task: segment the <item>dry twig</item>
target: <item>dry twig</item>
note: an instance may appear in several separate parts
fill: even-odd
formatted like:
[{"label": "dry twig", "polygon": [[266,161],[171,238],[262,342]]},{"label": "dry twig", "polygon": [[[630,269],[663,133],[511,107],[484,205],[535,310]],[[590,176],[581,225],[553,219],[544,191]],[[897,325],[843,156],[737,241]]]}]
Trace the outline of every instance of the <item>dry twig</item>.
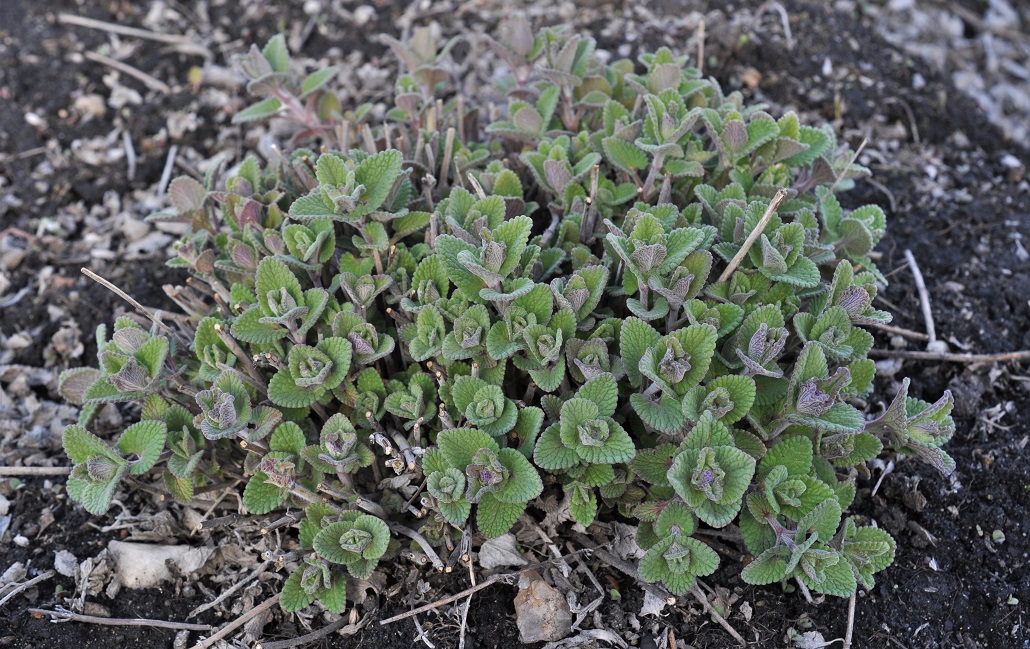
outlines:
[{"label": "dry twig", "polygon": [[231,587],[222,592],[217,598],[194,609],[186,616],[187,620],[195,617],[201,613],[219,604],[248,583],[259,576],[272,565],[272,561],[265,561],[247,576],[239,581]]},{"label": "dry twig", "polygon": [[382,626],[426,612],[440,607],[479,591],[499,581],[505,581],[514,579],[516,575],[509,573],[500,573],[492,576],[479,584],[461,591],[461,592],[401,614],[380,621],[379,624]]},{"label": "dry twig", "polygon": [[928,340],[927,345],[929,349],[937,340],[934,322],[931,310],[928,291],[922,274],[911,250],[906,249],[904,253],[907,262],[912,272],[916,285],[920,301],[921,308],[925,323]]},{"label": "dry twig", "polygon": [[901,336],[912,340],[925,341],[929,340],[929,338],[926,334],[919,332],[887,324],[879,323],[868,323],[870,327],[892,334]]},{"label": "dry twig", "polygon": [[77,621],[106,626],[143,626],[176,630],[197,631],[208,631],[212,629],[211,625],[201,624],[193,624],[178,622],[139,618],[110,618],[79,614],[59,606],[52,610],[31,608],[27,610],[31,614],[54,616],[54,622]]},{"label": "dry twig", "polygon": [[375,612],[373,609],[361,620],[355,624],[347,624],[347,618],[341,617],[327,625],[312,632],[296,638],[289,639],[267,643],[256,643],[254,649],[287,649],[315,642],[337,631],[341,631],[342,635],[353,635],[365,627]]},{"label": "dry twig", "polygon": [[[175,331],[162,322],[157,316],[129,295],[109,281],[90,270],[86,268],[80,268],[81,272],[117,295],[134,307],[161,329],[170,334],[179,338]],[[182,341],[189,345],[192,341]]]},{"label": "dry twig", "polygon": [[749,250],[762,232],[775,211],[787,195],[787,189],[780,189],[776,193],[767,209],[754,229],[744,242],[741,248],[733,258],[730,263],[717,280],[717,284],[728,280]]},{"label": "dry twig", "polygon": [[149,88],[160,92],[164,94],[171,94],[172,88],[157,78],[123,62],[91,51],[87,51],[83,53],[84,58],[110,67],[134,78],[140,81]]},{"label": "dry twig", "polygon": [[869,356],[893,358],[900,358],[916,360],[939,361],[975,364],[980,363],[994,363],[1030,360],[1030,350],[1025,350],[992,354],[952,353],[948,352],[916,351],[900,350],[870,349]]},{"label": "dry twig", "polygon": [[851,645],[853,636],[856,606],[856,601],[857,589],[852,594],[849,601],[848,622],[846,633],[843,642],[843,649],[851,649]]},{"label": "dry twig", "polygon": [[116,24],[63,12],[57,15],[58,23],[89,28],[111,33],[165,43],[178,46],[182,52],[200,55],[210,58],[211,54],[209,50],[186,36],[159,33],[149,30]]},{"label": "dry twig", "polygon": [[714,619],[743,647],[747,645],[744,639],[725,619],[710,603],[704,593],[700,590],[696,581],[690,592],[698,600],[713,619]]},{"label": "dry twig", "polygon": [[214,645],[220,640],[253,618],[263,613],[280,601],[280,594],[278,593],[259,605],[247,611],[235,620],[220,628],[216,633],[204,640],[194,645],[191,649],[206,649]]},{"label": "dry twig", "polygon": [[0,466],[0,477],[25,476],[38,476],[67,475],[72,472],[73,467],[31,467],[19,466],[15,467],[7,466]]},{"label": "dry twig", "polygon": [[0,608],[19,593],[25,591],[33,586],[54,576],[55,571],[49,570],[36,577],[18,585],[0,600]]}]

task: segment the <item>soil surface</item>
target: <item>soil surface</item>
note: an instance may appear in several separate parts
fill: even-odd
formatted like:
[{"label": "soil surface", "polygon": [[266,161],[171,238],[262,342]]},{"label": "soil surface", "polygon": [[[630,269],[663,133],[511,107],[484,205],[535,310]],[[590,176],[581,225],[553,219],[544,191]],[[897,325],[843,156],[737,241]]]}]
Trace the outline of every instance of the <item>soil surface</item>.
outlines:
[{"label": "soil surface", "polygon": [[[444,34],[468,33],[456,57],[479,51],[471,35],[493,28],[504,13],[503,2],[373,3],[364,8],[336,2],[100,2],[6,0],[0,4],[0,314],[0,466],[63,466],[59,432],[77,415],[55,392],[57,372],[95,359],[94,328],[128,309],[118,297],[78,273],[86,265],[150,307],[171,309],[160,286],[185,279],[162,264],[176,233],[153,228],[141,219],[164,205],[158,191],[172,145],[178,152],[174,175],[193,172],[216,153],[252,150],[260,134],[229,124],[230,114],[246,104],[243,88],[217,77],[231,56],[283,29],[308,57],[339,64],[352,73],[344,103],[384,97],[392,86],[394,59],[373,34],[400,35],[413,25],[437,24]],[[886,42],[861,4],[783,1],[790,39],[775,8],[760,14],[748,4],[715,1],[704,14],[689,1],[593,2],[524,5],[535,25],[570,23],[591,32],[612,56],[633,56],[666,45],[693,53],[697,23],[706,19],[706,72],[777,114],[793,108],[809,123],[830,121],[851,145],[870,139],[859,161],[874,172],[841,198],[847,207],[876,202],[888,213],[888,235],[879,247],[889,284],[877,305],[894,313],[896,327],[926,331],[905,249],[911,250],[925,278],[937,336],[954,352],[997,353],[1030,349],[1030,185],[1024,177],[1029,154],[985,119],[976,101],[956,88],[950,72]],[[888,529],[898,542],[896,561],[856,603],[853,647],[1016,649],[1030,647],[1029,470],[1025,449],[1030,437],[1030,368],[1027,363],[915,362],[883,357],[870,413],[883,409],[905,375],[913,378],[913,395],[933,401],[948,387],[956,394],[956,434],[948,448],[959,468],[947,479],[917,461],[896,457],[870,463],[852,510]],[[93,518],[68,499],[60,476],[0,480],[0,574],[20,561],[28,579],[53,568],[63,550],[80,562],[100,556],[112,539],[135,538],[158,511],[173,513],[161,541],[242,549],[193,575],[182,575],[163,588],[109,594],[79,577],[56,575],[0,604],[0,647],[192,646],[202,635],[142,627],[52,622],[28,610],[86,603],[95,616],[180,620],[255,570],[261,545],[248,545],[247,527],[194,530],[187,522],[237,512],[236,498],[212,499],[206,514],[167,504],[147,484],[126,491],[110,514]],[[799,593],[743,584],[736,563],[727,561],[710,579],[727,619],[754,647],[785,647],[803,632],[817,632],[826,641],[845,637],[849,602],[831,598],[810,605]],[[640,614],[643,595],[633,581],[592,558],[583,563],[610,592],[582,626],[607,631],[637,647],[732,647],[735,642],[691,599],[657,617]],[[350,621],[364,628],[348,638],[332,636],[313,646],[419,647],[413,619],[381,627],[378,621],[468,588],[468,574],[439,575],[400,565],[381,582],[368,583]],[[495,584],[472,597],[464,645],[470,647],[518,647],[512,585]],[[282,577],[272,569],[189,622],[220,626],[275,593]],[[327,624],[323,615],[289,616],[274,608],[228,646],[295,637]],[[61,11],[112,23],[188,35],[208,54],[57,22]],[[418,618],[427,639],[438,647],[459,646],[461,608],[450,603]],[[170,87],[166,94],[85,57],[90,51],[121,59]],[[921,350],[927,343],[878,333],[877,350]],[[109,408],[100,421],[113,432],[134,414]],[[596,589],[582,578],[581,604],[596,598]],[[981,2],[962,2],[965,11],[982,16]],[[209,83],[191,84],[192,67]]]}]

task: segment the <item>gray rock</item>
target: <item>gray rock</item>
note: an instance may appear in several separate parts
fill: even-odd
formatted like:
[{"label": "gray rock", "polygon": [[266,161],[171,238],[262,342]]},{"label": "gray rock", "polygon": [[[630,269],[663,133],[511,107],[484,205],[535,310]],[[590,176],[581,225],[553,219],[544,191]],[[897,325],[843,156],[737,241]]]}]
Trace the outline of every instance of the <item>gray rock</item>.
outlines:
[{"label": "gray rock", "polygon": [[545,582],[536,570],[526,570],[521,573],[519,582],[520,590],[515,598],[516,622],[519,629],[522,643],[551,642],[563,639],[571,632],[572,616],[568,603],[560,592]]}]

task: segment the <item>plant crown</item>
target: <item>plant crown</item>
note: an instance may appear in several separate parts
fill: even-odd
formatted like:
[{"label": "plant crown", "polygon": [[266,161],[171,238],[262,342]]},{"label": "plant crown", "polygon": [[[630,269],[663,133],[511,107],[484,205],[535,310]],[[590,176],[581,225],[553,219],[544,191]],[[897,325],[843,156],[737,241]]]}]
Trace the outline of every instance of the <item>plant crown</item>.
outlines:
[{"label": "plant crown", "polygon": [[[237,122],[278,116],[299,125],[293,142],[314,141],[321,149],[292,148],[263,163],[252,155],[223,175],[214,164],[204,181],[179,177],[170,186],[171,209],[151,217],[191,223],[170,265],[188,269],[198,285],[168,290],[187,315],[171,333],[120,318],[110,339],[98,329],[99,367],[70,370],[61,377],[64,395],[85,404],[80,422],[65,431],[64,446],[75,466],[67,490],[93,514],[106,512],[122,479],[158,469],[170,494],[185,504],[199,487],[244,473],[246,510],[259,516],[290,505],[306,508],[281,606],[295,611],[317,600],[333,612],[346,607],[346,576],[368,577],[380,561],[406,550],[390,533],[402,529],[415,554],[445,548],[453,565],[475,529],[490,538],[506,533],[543,492],[563,496],[571,518],[582,526],[616,514],[638,522],[641,576],[680,594],[717,568],[720,556],[694,532],[701,526],[738,529],[751,560],[741,574],[749,584],[770,584],[795,578],[813,591],[847,597],[892,562],[896,544],[886,532],[844,516],[856,493],[854,469],[885,450],[917,455],[947,474],[955,464],[941,448],[954,432],[951,394],[932,404],[908,397],[908,381],[883,416],[869,422],[853,403],[870,393],[875,371],[866,326],[891,320],[872,305],[881,276],[869,254],[884,234],[885,214],[875,205],[846,211],[835,195],[866,173],[828,127],[803,126],[793,112],[777,118],[721,87],[667,49],[606,65],[594,56],[595,40],[551,28],[534,35],[523,19],[510,19],[491,45],[510,73],[501,84],[510,99],[506,118],[484,125],[474,99],[452,95],[442,62],[451,44],[438,49],[427,30],[416,30],[411,43],[389,42],[408,72],[398,77],[393,105],[380,122],[368,104],[344,113],[330,87],[334,69],[302,75],[280,36],[238,60],[260,101],[234,116]],[[122,432],[113,446],[88,431],[92,416],[104,402],[141,403],[141,421]]]}]

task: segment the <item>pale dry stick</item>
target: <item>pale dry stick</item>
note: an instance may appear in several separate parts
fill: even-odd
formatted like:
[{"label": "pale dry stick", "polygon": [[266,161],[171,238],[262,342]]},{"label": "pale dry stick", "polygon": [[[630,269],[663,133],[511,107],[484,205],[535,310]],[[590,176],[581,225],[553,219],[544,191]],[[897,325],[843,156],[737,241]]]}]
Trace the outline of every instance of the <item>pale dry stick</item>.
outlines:
[{"label": "pale dry stick", "polygon": [[503,581],[511,579],[517,576],[512,573],[500,573],[492,576],[475,586],[466,589],[461,592],[401,614],[380,621],[379,624],[383,626],[435,609],[470,595],[491,585],[499,581]]},{"label": "pale dry stick", "polygon": [[857,159],[868,143],[868,138],[864,138],[863,140],[848,162],[838,175],[828,191],[816,202],[816,211],[820,207],[823,199],[827,196],[833,194],[836,188],[843,179],[847,172]]},{"label": "pale dry stick", "polygon": [[51,578],[55,575],[55,571],[49,570],[34,578],[17,585],[17,586],[0,600],[0,607],[2,607],[17,594],[22,592],[41,582]]},{"label": "pale dry stick", "polygon": [[920,301],[921,310],[923,315],[928,339],[927,346],[928,350],[937,340],[934,321],[930,304],[929,294],[922,274],[911,250],[907,248],[904,252],[906,260],[913,275]]},{"label": "pale dry stick", "polygon": [[892,334],[898,335],[909,339],[921,341],[926,341],[930,338],[926,334],[883,323],[868,323],[868,326]]},{"label": "pale dry stick", "polygon": [[172,144],[169,149],[164,167],[160,179],[157,192],[158,196],[162,196],[167,192],[178,151],[178,145]]},{"label": "pale dry stick", "polygon": [[160,80],[136,68],[118,60],[91,51],[87,51],[83,53],[84,58],[105,65],[130,76],[140,81],[149,88],[160,92],[164,94],[171,94],[172,88]]},{"label": "pale dry stick", "polygon": [[849,603],[848,618],[848,623],[843,643],[843,649],[851,649],[853,635],[856,607],[857,588],[856,591],[852,593]]},{"label": "pale dry stick", "polygon": [[712,618],[716,620],[724,629],[728,633],[743,647],[747,645],[746,641],[711,604],[695,582],[690,591],[694,596],[702,605]]},{"label": "pale dry stick", "polygon": [[[455,131],[454,127],[449,127],[446,133],[445,144],[441,166],[439,183],[441,187],[446,187],[448,183],[449,169],[452,160]],[[460,181],[460,177],[457,179]]]},{"label": "pale dry stick", "polygon": [[761,234],[767,224],[775,211],[786,197],[788,193],[786,189],[780,189],[774,196],[767,209],[754,229],[746,239],[741,248],[733,258],[730,263],[717,280],[717,283],[721,283],[729,279],[754,243]]},{"label": "pale dry stick", "polygon": [[[465,639],[467,627],[467,617],[473,595],[473,593],[470,593],[464,604],[462,609],[461,622],[459,637],[459,649],[464,649],[465,645]],[[468,560],[468,565],[470,580],[473,587],[476,585],[476,581],[472,561]]]},{"label": "pale dry stick", "polygon": [[435,644],[430,641],[416,615],[412,620],[419,634],[414,638],[413,643],[416,641],[420,641],[426,645],[430,649],[435,649]]},{"label": "pale dry stick", "polygon": [[106,626],[143,626],[176,630],[197,631],[208,631],[212,629],[211,625],[201,624],[193,624],[161,620],[138,618],[110,618],[78,614],[58,606],[53,610],[30,608],[26,612],[39,615],[49,615],[58,618],[53,621],[77,621]]},{"label": "pale dry stick", "polygon": [[443,571],[445,567],[443,562],[429,543],[417,532],[399,524],[388,521],[389,528],[397,533],[407,536],[416,542],[423,550],[435,568],[439,571]]},{"label": "pale dry stick", "polygon": [[194,645],[191,649],[206,649],[214,645],[220,640],[253,618],[263,613],[276,604],[280,598],[280,594],[277,593],[259,605],[249,610],[233,621],[220,628],[217,632],[208,638]]},{"label": "pale dry stick", "polygon": [[289,649],[311,643],[342,629],[344,635],[354,635],[363,628],[371,618],[372,613],[368,613],[363,619],[355,624],[347,624],[347,618],[342,616],[325,626],[300,637],[267,643],[258,642],[254,645],[254,649]]},{"label": "pale dry stick", "polygon": [[130,181],[134,179],[137,166],[137,157],[130,132],[124,128],[121,132],[127,165],[127,177]]},{"label": "pale dry stick", "polygon": [[66,24],[84,27],[121,35],[134,37],[171,44],[198,47],[198,44],[189,38],[184,36],[169,34],[164,34],[148,30],[115,24],[63,12],[58,15],[57,19],[60,24]]},{"label": "pale dry stick", "polygon": [[185,617],[188,620],[195,617],[201,613],[217,605],[229,597],[245,585],[258,577],[272,565],[273,561],[265,561],[247,576],[239,581],[231,587],[220,594],[217,598],[194,609]]},{"label": "pale dry stick", "polygon": [[920,351],[871,349],[868,355],[884,358],[899,358],[915,360],[940,361],[975,364],[983,363],[1016,362],[1030,360],[1030,350],[1024,350],[992,354],[980,354]]},{"label": "pale dry stick", "polygon": [[80,268],[81,272],[117,295],[130,304],[160,328],[171,335],[176,335],[173,330],[158,319],[155,315],[133,298],[109,281],[90,270],[86,268]]},{"label": "pale dry stick", "polygon": [[23,476],[39,476],[62,475],[69,475],[72,471],[74,467],[26,467],[20,466],[16,467],[0,466],[0,478],[6,477]]},{"label": "pale dry stick", "polygon": [[471,184],[476,193],[480,200],[486,200],[486,192],[483,191],[483,187],[476,178],[470,170],[467,175],[469,180],[469,184]]},{"label": "pale dry stick", "polygon": [[766,2],[756,11],[755,16],[756,21],[769,10],[775,10],[779,16],[786,41],[788,50],[792,50],[794,46],[794,41],[790,27],[788,14],[782,5],[774,0]]}]

